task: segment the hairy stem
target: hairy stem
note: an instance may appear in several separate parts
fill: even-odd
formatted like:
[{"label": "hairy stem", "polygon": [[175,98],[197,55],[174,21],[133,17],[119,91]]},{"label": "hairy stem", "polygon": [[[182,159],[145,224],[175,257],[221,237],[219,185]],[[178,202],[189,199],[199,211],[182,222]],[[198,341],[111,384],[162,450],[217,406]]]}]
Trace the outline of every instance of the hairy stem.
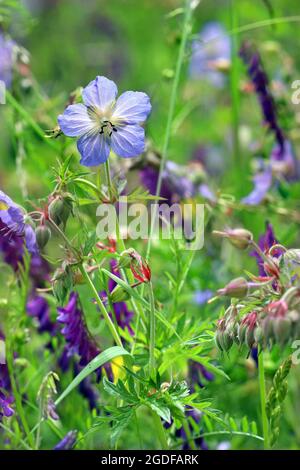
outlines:
[{"label": "hairy stem", "polygon": [[264,442],[264,449],[268,449],[269,447],[269,431],[268,420],[266,412],[266,391],[265,382],[264,365],[264,361],[263,350],[261,349],[259,350],[258,359],[259,384],[260,395],[261,407],[262,422]]}]

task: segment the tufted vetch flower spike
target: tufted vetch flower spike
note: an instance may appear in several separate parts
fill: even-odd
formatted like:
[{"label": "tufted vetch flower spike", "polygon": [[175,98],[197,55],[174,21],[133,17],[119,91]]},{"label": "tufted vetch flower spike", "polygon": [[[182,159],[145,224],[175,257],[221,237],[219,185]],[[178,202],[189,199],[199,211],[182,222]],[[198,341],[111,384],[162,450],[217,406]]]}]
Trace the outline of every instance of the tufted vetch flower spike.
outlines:
[{"label": "tufted vetch flower spike", "polygon": [[82,94],[83,103],[69,105],[58,118],[59,126],[65,135],[71,137],[78,137],[77,147],[81,155],[81,164],[87,166],[95,166],[103,163],[108,159],[111,148],[119,156],[125,158],[136,157],[144,151],[145,145],[145,132],[141,125],[147,118],[151,110],[150,98],[144,92],[129,91],[125,92],[116,100],[118,91],[115,83],[103,76],[98,76],[84,88]]}]

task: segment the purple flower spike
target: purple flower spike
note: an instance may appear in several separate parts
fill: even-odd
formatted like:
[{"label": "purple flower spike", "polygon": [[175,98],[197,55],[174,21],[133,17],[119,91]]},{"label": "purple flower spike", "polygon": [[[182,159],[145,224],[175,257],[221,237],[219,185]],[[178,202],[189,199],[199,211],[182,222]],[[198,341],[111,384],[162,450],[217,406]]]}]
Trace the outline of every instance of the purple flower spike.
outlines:
[{"label": "purple flower spike", "polygon": [[53,450],[70,450],[73,448],[76,441],[77,435],[77,431],[75,430],[71,431],[69,431],[63,439],[55,446]]},{"label": "purple flower spike", "polygon": [[0,244],[3,237],[8,242],[11,240],[18,245],[17,240],[18,237],[24,240],[27,248],[31,254],[37,254],[38,252],[35,233],[32,227],[25,222],[25,216],[21,208],[14,203],[4,192],[0,190]]},{"label": "purple flower spike", "polygon": [[83,103],[70,105],[66,108],[63,114],[58,117],[58,123],[63,133],[70,137],[79,137],[77,144],[78,149],[82,157],[80,163],[86,166],[94,166],[104,163],[108,158],[111,149],[122,158],[136,157],[144,151],[145,145],[145,133],[140,124],[146,120],[151,110],[150,98],[144,93],[131,91],[124,92],[116,101],[118,91],[115,83],[103,76],[97,76],[82,92]]},{"label": "purple flower spike", "polygon": [[67,344],[67,357],[71,357],[76,354],[81,358],[79,364],[83,366],[87,365],[92,359],[100,353],[99,350],[89,334],[84,320],[82,312],[79,308],[77,303],[78,301],[78,296],[75,292],[71,292],[68,304],[64,307],[58,307],[58,314],[57,322],[65,324],[61,332],[65,337]]}]

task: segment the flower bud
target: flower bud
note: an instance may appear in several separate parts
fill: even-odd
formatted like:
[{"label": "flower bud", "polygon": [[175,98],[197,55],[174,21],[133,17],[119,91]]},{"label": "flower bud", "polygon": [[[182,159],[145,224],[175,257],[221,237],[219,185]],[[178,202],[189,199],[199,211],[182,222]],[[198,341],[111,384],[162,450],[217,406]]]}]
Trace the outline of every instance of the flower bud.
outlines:
[{"label": "flower bud", "polygon": [[65,226],[69,216],[72,212],[73,205],[71,196],[66,194],[64,195],[59,195],[54,198],[50,203],[48,209],[49,214],[51,219],[54,221],[56,225],[61,225]]},{"label": "flower bud", "polygon": [[287,341],[289,338],[291,330],[291,320],[287,317],[276,317],[278,318],[274,318],[273,325],[273,329],[275,337],[279,344],[283,346]]},{"label": "flower bud", "polygon": [[45,225],[41,225],[37,227],[35,231],[37,243],[39,248],[42,250],[47,244],[50,239],[51,235],[51,232],[49,228]]},{"label": "flower bud", "polygon": [[254,332],[254,339],[257,344],[262,344],[264,336],[264,333],[262,327],[258,325],[255,329]]},{"label": "flower bud", "polygon": [[228,238],[232,245],[239,249],[243,249],[242,250],[246,249],[250,246],[253,239],[253,234],[249,231],[245,229],[241,228],[236,228],[238,229],[229,229],[224,232],[220,232],[216,231],[212,232],[216,235],[221,236],[225,238]]},{"label": "flower bud", "polygon": [[233,280],[222,289],[217,290],[218,295],[227,296],[235,298],[241,298],[245,297],[248,293],[248,285],[247,280],[241,277]]},{"label": "flower bud", "polygon": [[114,303],[125,301],[129,299],[130,298],[130,294],[120,285],[118,284],[113,290],[111,293],[111,301]]},{"label": "flower bud", "polygon": [[118,261],[118,267],[121,269],[125,268],[129,268],[132,262],[134,250],[133,249],[129,249],[124,251],[120,254],[120,257]]}]

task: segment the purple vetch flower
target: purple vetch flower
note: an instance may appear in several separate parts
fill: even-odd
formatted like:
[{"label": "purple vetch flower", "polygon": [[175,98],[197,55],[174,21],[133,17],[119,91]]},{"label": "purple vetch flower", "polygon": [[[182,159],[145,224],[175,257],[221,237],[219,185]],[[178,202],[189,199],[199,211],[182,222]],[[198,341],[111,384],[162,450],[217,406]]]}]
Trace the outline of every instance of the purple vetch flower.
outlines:
[{"label": "purple vetch flower", "polygon": [[57,444],[56,445],[53,450],[70,450],[73,448],[77,438],[77,431],[75,430],[71,431],[69,431],[61,441]]},{"label": "purple vetch flower", "polygon": [[56,324],[50,320],[50,308],[48,303],[46,299],[39,295],[32,295],[29,299],[26,306],[27,313],[31,316],[36,318],[39,324],[38,329],[39,333],[48,332],[52,335],[56,334],[57,329]]},{"label": "purple vetch flower", "polygon": [[66,350],[67,348],[67,356],[70,357],[77,355],[81,358],[79,364],[83,366],[87,365],[92,359],[100,353],[100,352],[95,343],[88,332],[82,312],[78,305],[78,296],[74,291],[70,295],[68,303],[65,307],[57,307],[58,313],[57,321],[65,325],[61,331],[65,338],[67,343]]},{"label": "purple vetch flower", "polygon": [[202,388],[204,387],[203,380],[204,379],[210,382],[214,380],[214,375],[203,366],[202,364],[192,360],[190,360],[189,363],[189,381],[191,389],[192,390],[194,390],[196,384],[197,384]]},{"label": "purple vetch flower", "polygon": [[0,31],[0,81],[3,81],[6,87],[8,88],[11,86],[13,70],[14,60],[14,54],[15,42],[9,38],[4,36],[5,35]]},{"label": "purple vetch flower", "polygon": [[207,78],[215,87],[222,87],[224,84],[224,76],[221,71],[229,69],[231,52],[230,39],[222,25],[216,22],[209,22],[204,27],[200,33],[198,38],[192,42],[192,54],[189,69],[190,78]]},{"label": "purple vetch flower", "polygon": [[25,220],[25,215],[20,207],[11,200],[4,192],[0,190],[0,239],[4,238],[9,241],[11,238],[18,237],[24,239],[27,248],[30,253],[33,254],[39,253],[38,252],[35,233],[33,229]]},{"label": "purple vetch flower", "polygon": [[247,205],[259,205],[264,199],[268,191],[272,185],[272,170],[270,166],[262,171],[255,174],[253,178],[254,188],[250,193],[250,194],[242,199],[242,202]]},{"label": "purple vetch flower", "polygon": [[[182,449],[183,450],[191,450],[191,444],[187,436],[183,427],[182,427],[177,430],[176,431],[175,436],[183,440]],[[186,417],[191,419],[197,424],[199,424],[201,420],[202,415],[201,412],[195,409],[190,408],[188,409],[187,409],[185,413]],[[208,450],[208,447],[203,437],[199,437],[194,440],[197,449]],[[193,432],[193,428],[192,424],[189,421],[188,424],[189,427],[191,432]]]},{"label": "purple vetch flower", "polygon": [[276,107],[269,86],[269,81],[262,64],[261,58],[258,52],[252,49],[251,45],[246,41],[241,48],[240,55],[248,68],[248,74],[251,80],[260,103],[265,123],[274,134],[276,140],[281,152],[283,151],[284,143],[284,135],[278,123]]},{"label": "purple vetch flower", "polygon": [[119,156],[125,158],[139,156],[145,149],[145,132],[141,125],[147,118],[151,110],[150,98],[144,93],[131,91],[124,92],[116,101],[118,91],[115,83],[105,77],[97,76],[82,92],[83,103],[69,105],[58,119],[59,126],[64,134],[70,137],[79,137],[77,144],[78,149],[82,157],[80,163],[86,166],[95,166],[103,163],[108,159],[111,148]]}]

